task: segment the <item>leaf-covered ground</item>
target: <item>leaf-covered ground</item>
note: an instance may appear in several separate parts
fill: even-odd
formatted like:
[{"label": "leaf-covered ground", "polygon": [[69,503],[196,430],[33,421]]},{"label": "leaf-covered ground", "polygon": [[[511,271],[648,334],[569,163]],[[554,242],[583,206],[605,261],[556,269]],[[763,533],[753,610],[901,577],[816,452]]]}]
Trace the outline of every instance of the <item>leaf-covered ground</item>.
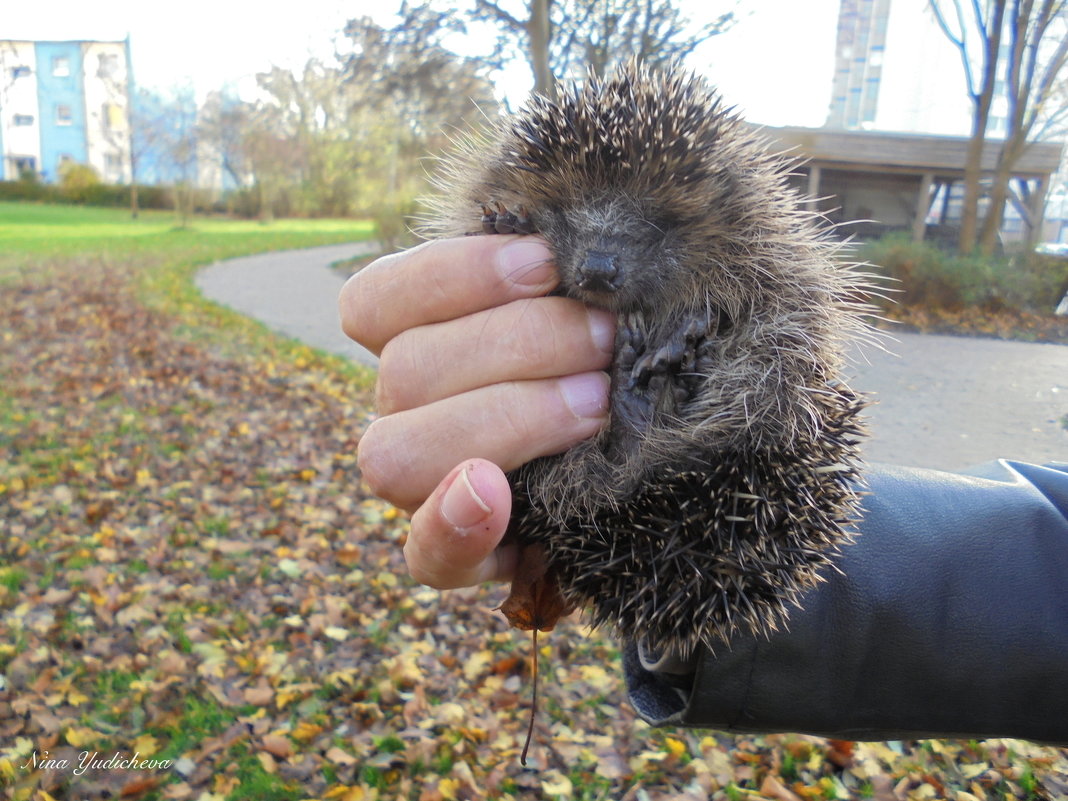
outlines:
[{"label": "leaf-covered ground", "polygon": [[500,586],[443,594],[417,586],[406,576],[400,551],[407,522],[363,489],[355,465],[356,442],[370,412],[366,379],[302,348],[233,347],[235,322],[190,296],[186,272],[154,265],[161,273],[146,283],[145,263],[114,257],[62,259],[0,285],[0,785],[15,800],[115,798],[186,799],[579,799],[836,798],[917,799],[1060,798],[1068,795],[1068,751],[1012,741],[851,744],[800,736],[732,737],[712,732],[653,730],[636,719],[624,700],[614,645],[571,620],[557,629],[542,650],[542,709],[528,770],[519,765],[530,694],[528,638],[507,628],[496,608],[505,594]]},{"label": "leaf-covered ground", "polygon": [[883,312],[894,321],[890,328],[929,333],[985,337],[1035,342],[1068,344],[1068,317],[1007,310],[996,312],[979,309],[966,309],[953,311],[912,306],[892,306]]}]

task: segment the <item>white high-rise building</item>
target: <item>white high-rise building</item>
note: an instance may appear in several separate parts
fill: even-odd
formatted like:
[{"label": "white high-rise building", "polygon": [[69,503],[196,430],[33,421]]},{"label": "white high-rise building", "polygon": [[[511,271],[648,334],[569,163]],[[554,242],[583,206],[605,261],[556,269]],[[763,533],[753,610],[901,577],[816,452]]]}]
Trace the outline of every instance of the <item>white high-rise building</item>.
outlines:
[{"label": "white high-rise building", "polygon": [[[973,107],[968,92],[959,50],[941,30],[927,0],[841,0],[839,11],[834,89],[826,127],[957,136],[970,135]],[[992,137],[1004,136],[1006,107],[1003,90],[994,97],[987,133]],[[971,32],[971,42],[976,43],[978,34]]]}]

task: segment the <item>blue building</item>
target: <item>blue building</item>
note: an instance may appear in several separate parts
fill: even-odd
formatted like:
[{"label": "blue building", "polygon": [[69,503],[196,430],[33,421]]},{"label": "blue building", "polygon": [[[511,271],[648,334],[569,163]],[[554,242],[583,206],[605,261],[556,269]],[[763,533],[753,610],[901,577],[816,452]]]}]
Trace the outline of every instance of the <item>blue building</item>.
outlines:
[{"label": "blue building", "polygon": [[30,41],[0,40],[0,178],[11,180],[30,170],[49,182],[57,180],[65,162],[91,165],[105,182],[124,183],[131,181],[130,83],[129,41]]}]

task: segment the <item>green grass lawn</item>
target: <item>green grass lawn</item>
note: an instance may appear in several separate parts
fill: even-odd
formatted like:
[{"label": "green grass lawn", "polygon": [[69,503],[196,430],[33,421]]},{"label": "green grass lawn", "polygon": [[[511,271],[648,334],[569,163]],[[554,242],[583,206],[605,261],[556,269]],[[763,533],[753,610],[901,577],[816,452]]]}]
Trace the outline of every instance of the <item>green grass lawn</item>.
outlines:
[{"label": "green grass lawn", "polygon": [[[252,220],[234,220],[222,218],[196,217],[188,229],[177,228],[175,216],[169,212],[146,210],[133,220],[128,210],[121,209],[29,203],[0,202],[0,246],[6,251],[52,255],[69,255],[103,248],[110,252],[139,251],[182,248],[198,240],[215,246],[240,248],[250,252],[264,249],[277,249],[288,241],[298,248],[309,242],[323,243],[367,238],[371,232],[370,222],[348,220],[284,219],[265,224]],[[254,244],[261,239],[269,243],[267,248]]]},{"label": "green grass lawn", "polygon": [[[175,230],[171,215],[146,213],[134,222],[121,210],[0,203],[0,789],[15,801],[115,798],[152,801],[561,799],[894,798],[1055,798],[1068,767],[1068,751],[1013,741],[847,744],[790,735],[762,737],[650,728],[637,720],[625,701],[615,644],[572,620],[563,620],[542,650],[542,704],[529,771],[518,764],[528,719],[530,642],[493,611],[505,598],[503,586],[443,594],[415,585],[406,574],[401,549],[408,530],[404,516],[368,494],[356,466],[356,446],[371,416],[370,373],[286,339],[199,296],[192,279],[199,264],[250,253],[367,238],[371,227],[360,221],[279,220],[273,223],[198,219],[188,230]],[[156,762],[76,771],[85,757],[103,762],[116,755]]]},{"label": "green grass lawn", "polygon": [[171,317],[185,335],[209,339],[221,346],[272,358],[283,352],[289,358],[313,359],[330,365],[332,369],[367,383],[373,379],[368,371],[337,357],[316,352],[272,332],[258,323],[203,299],[192,283],[197,268],[213,262],[260,252],[294,249],[369,239],[374,226],[366,220],[332,219],[282,219],[266,224],[253,220],[235,220],[213,217],[196,217],[188,228],[178,228],[174,213],[148,210],[132,220],[129,210],[48,204],[0,202],[0,285],[21,280],[39,283],[62,279],[63,274],[82,269],[88,263],[102,266],[136,289],[139,300]]}]

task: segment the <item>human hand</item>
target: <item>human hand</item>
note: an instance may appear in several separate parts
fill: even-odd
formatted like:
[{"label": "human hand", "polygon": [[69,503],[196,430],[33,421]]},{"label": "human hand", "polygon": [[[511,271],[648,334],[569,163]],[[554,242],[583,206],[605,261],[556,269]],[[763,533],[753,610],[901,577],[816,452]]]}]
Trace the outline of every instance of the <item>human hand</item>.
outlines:
[{"label": "human hand", "polygon": [[478,236],[432,242],[377,260],[347,281],[338,303],[344,332],[381,357],[376,392],[379,416],[362,435],[357,464],[373,493],[414,514],[404,553],[412,577],[440,590],[510,578],[516,562],[515,546],[498,547],[511,511],[511,491],[504,473],[536,457],[559,453],[597,432],[608,418],[608,377],[603,371],[611,362],[615,317],[566,298],[545,296],[558,282],[547,246],[537,237]]}]

